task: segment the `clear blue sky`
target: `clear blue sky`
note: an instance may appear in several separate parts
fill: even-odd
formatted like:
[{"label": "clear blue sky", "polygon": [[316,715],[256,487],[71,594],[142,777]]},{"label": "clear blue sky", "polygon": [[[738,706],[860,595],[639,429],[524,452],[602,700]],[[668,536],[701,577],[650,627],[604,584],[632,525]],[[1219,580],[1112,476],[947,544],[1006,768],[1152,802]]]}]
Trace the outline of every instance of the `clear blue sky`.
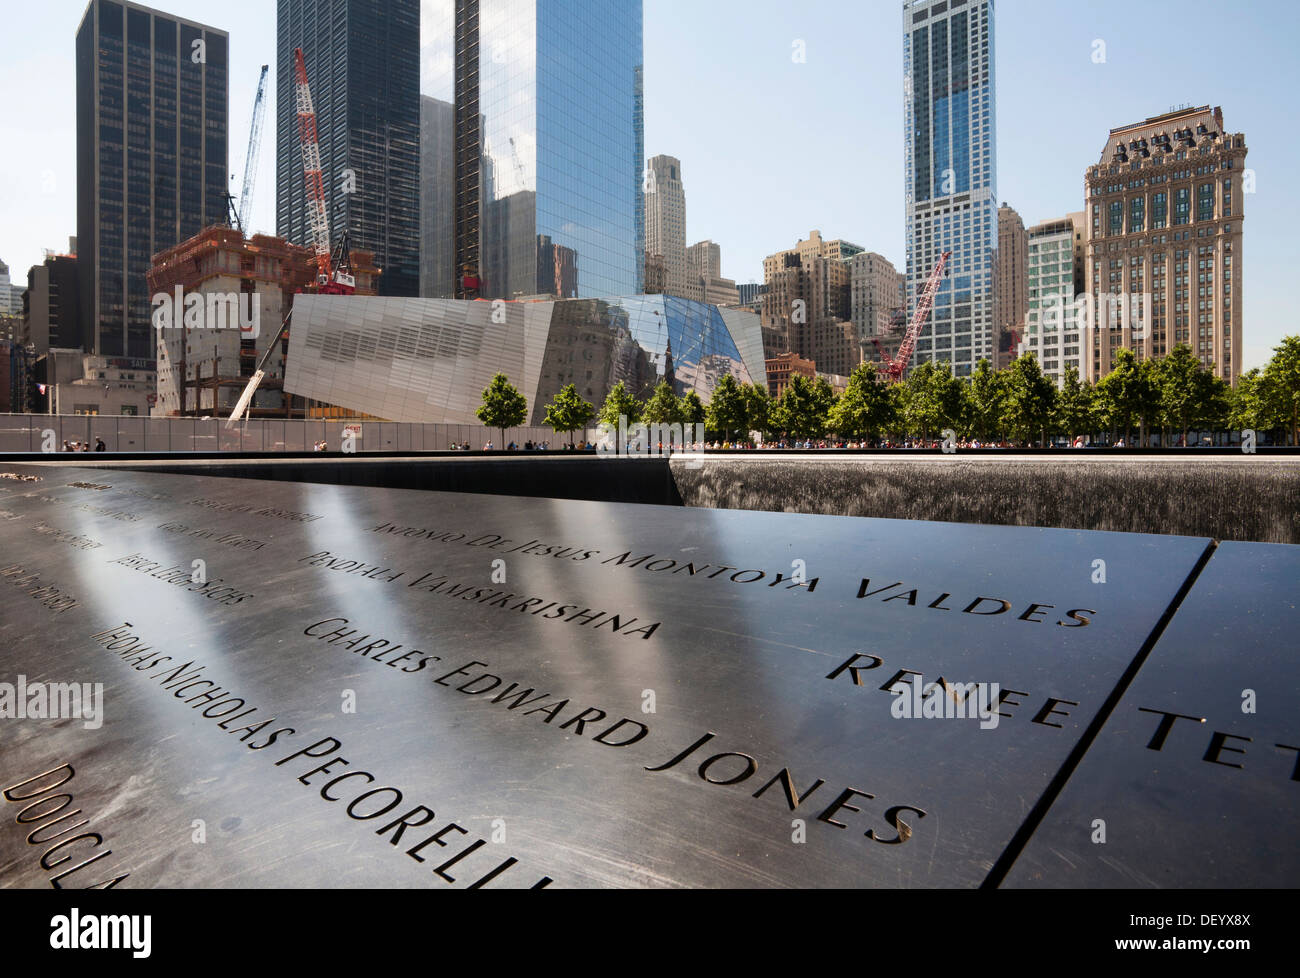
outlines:
[{"label": "clear blue sky", "polygon": [[[761,281],[761,259],[817,229],[882,253],[899,265],[903,258],[901,1],[885,0],[645,0],[646,155],[671,154],[684,162],[689,241],[711,238],[721,244],[724,274],[739,281]],[[997,0],[998,193],[1032,223],[1082,209],[1084,168],[1097,161],[1109,130],[1187,103],[1221,105],[1228,129],[1246,133],[1258,193],[1247,199],[1245,223],[1245,366],[1262,364],[1283,334],[1300,332],[1290,288],[1295,276],[1300,197],[1293,175],[1300,160],[1300,131],[1295,104],[1300,81],[1294,48],[1300,37],[1300,6],[1289,0],[1247,0],[1228,9],[1218,0]],[[0,122],[0,253],[18,282],[47,247],[62,251],[75,228],[74,34],[85,4],[69,0],[40,3],[0,0],[0,22],[8,26],[0,79],[6,102]],[[268,0],[160,0],[154,5],[231,32],[231,171],[241,177],[258,68],[274,61],[275,13]],[[268,109],[254,227],[274,230],[274,104]],[[1093,63],[1094,40],[1106,42],[1106,63]],[[805,64],[790,57],[796,40],[806,42]],[[451,0],[424,0],[430,9]]]}]

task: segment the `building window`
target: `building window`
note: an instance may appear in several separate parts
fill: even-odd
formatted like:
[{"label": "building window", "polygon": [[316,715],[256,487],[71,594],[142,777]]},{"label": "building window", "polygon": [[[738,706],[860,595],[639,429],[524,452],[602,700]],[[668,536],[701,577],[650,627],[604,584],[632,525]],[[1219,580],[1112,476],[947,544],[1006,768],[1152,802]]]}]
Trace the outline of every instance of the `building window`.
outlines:
[{"label": "building window", "polygon": [[1214,219],[1214,186],[1211,182],[1199,185],[1197,208],[1197,221],[1209,221]]},{"label": "building window", "polygon": [[1141,232],[1145,230],[1145,198],[1141,197],[1135,197],[1130,202],[1129,225],[1129,233]]},{"label": "building window", "polygon": [[1190,221],[1190,188],[1178,188],[1175,192],[1174,225],[1187,225]]}]

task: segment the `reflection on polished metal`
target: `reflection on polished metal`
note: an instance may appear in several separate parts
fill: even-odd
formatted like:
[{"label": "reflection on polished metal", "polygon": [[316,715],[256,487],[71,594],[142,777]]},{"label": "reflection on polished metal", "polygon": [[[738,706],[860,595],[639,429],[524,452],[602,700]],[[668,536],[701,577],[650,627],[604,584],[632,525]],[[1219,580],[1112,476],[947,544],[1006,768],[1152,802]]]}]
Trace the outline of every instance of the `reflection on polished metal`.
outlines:
[{"label": "reflection on polished metal", "polygon": [[1010,886],[1254,888],[1295,887],[1300,880],[1300,808],[1296,805],[1300,784],[1300,668],[1296,654],[1300,624],[1294,596],[1300,576],[1300,546],[1225,543],[1220,545],[1167,629],[1006,879]]},{"label": "reflection on polished metal", "polygon": [[505,373],[528,400],[530,424],[543,425],[547,406],[564,385],[575,384],[580,396],[599,407],[614,384],[622,381],[635,394],[648,396],[661,380],[671,381],[678,396],[694,390],[706,404],[723,374],[766,387],[760,319],[754,314],[661,295],[531,302],[500,302],[303,295],[296,299],[285,383],[291,393],[391,421],[425,423],[476,424],[482,393],[496,373]]},{"label": "reflection on polished metal", "polygon": [[[14,718],[0,720],[0,882],[12,886],[308,886],[975,886],[983,883],[1208,549],[1206,540],[383,490],[14,464],[0,486],[0,701]],[[1113,583],[1097,583],[1101,559]]]}]

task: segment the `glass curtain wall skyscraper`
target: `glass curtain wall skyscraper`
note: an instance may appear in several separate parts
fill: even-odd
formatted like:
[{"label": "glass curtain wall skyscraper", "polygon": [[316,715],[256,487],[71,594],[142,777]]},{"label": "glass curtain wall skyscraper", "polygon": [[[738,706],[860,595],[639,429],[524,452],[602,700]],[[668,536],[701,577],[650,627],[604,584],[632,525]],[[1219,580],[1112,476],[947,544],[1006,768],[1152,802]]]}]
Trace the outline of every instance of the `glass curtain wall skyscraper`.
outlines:
[{"label": "glass curtain wall skyscraper", "polygon": [[908,0],[903,5],[905,117],[906,264],[908,311],[912,310],[942,252],[951,251],[948,274],[937,295],[930,322],[917,345],[914,364],[931,360],[950,362],[957,376],[968,376],[979,359],[993,359],[994,253],[997,247],[996,126],[993,0]]},{"label": "glass curtain wall skyscraper", "polygon": [[212,225],[227,220],[228,37],[226,32],[131,3],[91,0],[76,34],[77,222],[80,319],[88,354],[152,361],[156,353],[147,278],[152,256]]},{"label": "glass curtain wall skyscraper", "polygon": [[315,109],[332,243],[337,245],[346,227],[352,247],[374,252],[375,264],[383,271],[376,286],[382,295],[415,297],[420,291],[420,0],[277,0],[277,174],[277,234],[298,245],[308,244],[307,206],[294,83],[294,50],[302,48]]},{"label": "glass curtain wall skyscraper", "polygon": [[424,94],[455,99],[455,256],[461,295],[466,281],[478,280],[477,294],[485,298],[627,296],[641,291],[643,268],[642,0],[565,0],[442,0],[453,15],[433,17],[434,37],[426,33],[426,63],[443,66],[452,76],[428,78]]}]

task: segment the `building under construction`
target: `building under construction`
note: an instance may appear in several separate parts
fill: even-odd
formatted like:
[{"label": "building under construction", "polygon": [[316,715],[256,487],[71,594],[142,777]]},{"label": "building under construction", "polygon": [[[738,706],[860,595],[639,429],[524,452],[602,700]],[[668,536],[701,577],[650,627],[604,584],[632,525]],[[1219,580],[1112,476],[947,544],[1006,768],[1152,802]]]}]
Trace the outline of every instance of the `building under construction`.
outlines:
[{"label": "building under construction", "polygon": [[[157,344],[158,387],[153,416],[226,416],[234,406],[269,346],[276,341],[296,293],[314,285],[318,268],[314,251],[262,233],[246,239],[238,229],[214,225],[172,248],[155,255],[147,279],[153,302]],[[252,417],[302,418],[310,415],[306,401],[283,392],[283,381],[290,336],[285,330],[278,355],[272,354],[264,369],[266,374],[248,411]],[[372,252],[355,250],[350,255],[357,295],[374,295],[378,274]],[[203,301],[183,301],[189,295],[202,295]]]}]

